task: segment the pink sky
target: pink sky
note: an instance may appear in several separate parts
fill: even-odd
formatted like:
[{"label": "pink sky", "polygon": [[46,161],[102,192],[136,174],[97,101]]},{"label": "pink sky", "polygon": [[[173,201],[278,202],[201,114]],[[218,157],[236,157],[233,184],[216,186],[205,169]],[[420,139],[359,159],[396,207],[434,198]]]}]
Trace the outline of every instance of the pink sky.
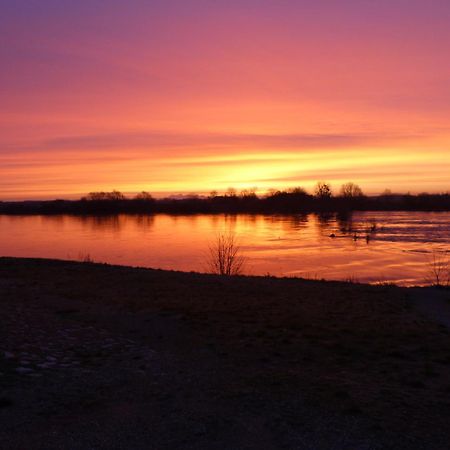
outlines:
[{"label": "pink sky", "polygon": [[330,181],[336,187],[349,180],[359,183],[368,194],[389,188],[395,191],[446,191],[450,190],[450,6],[447,1],[256,1],[85,1],[76,2],[49,0],[30,1],[23,5],[6,0],[0,18],[0,199],[75,197],[94,190],[150,191],[156,193],[205,192],[216,189],[257,187],[261,190],[301,185],[309,189],[318,179]]}]

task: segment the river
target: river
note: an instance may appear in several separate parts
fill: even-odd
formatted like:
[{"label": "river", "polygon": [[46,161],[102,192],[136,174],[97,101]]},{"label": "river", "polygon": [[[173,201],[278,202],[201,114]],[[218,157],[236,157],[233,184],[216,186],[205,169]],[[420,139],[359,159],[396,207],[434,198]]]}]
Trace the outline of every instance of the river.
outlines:
[{"label": "river", "polygon": [[288,215],[168,215],[162,214],[146,215],[86,216],[12,216],[0,215],[0,256],[40,257],[77,260],[91,259],[96,262],[188,271],[208,272],[208,248],[220,233],[234,232],[246,257],[245,273],[251,275],[269,275],[379,283],[392,282],[403,286],[430,284],[432,268],[439,264],[444,267],[447,260],[445,252],[450,250],[450,212],[360,212],[347,215],[328,214]]}]

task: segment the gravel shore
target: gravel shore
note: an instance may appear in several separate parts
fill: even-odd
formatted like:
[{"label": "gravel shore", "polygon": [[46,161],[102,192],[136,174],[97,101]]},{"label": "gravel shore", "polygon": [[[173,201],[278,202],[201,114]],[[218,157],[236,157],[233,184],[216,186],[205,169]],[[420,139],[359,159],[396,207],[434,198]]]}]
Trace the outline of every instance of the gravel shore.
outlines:
[{"label": "gravel shore", "polygon": [[227,277],[51,260],[0,258],[0,449],[326,449],[446,449],[450,438],[450,340],[448,328],[417,309],[410,290],[393,287],[266,277]]}]

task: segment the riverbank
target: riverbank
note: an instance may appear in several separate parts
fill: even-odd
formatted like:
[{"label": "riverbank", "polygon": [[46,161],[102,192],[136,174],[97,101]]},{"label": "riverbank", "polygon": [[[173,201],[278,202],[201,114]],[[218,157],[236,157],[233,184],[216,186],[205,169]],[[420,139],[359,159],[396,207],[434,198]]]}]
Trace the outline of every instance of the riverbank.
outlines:
[{"label": "riverbank", "polygon": [[0,258],[0,445],[1,449],[170,448],[291,448],[312,449],[445,448],[449,440],[448,417],[450,410],[450,349],[449,330],[417,310],[410,291],[403,288],[264,277],[222,277],[198,274],[49,260]]},{"label": "riverbank", "polygon": [[297,214],[318,213],[348,213],[355,211],[450,211],[450,193],[434,194],[385,194],[373,196],[358,195],[354,196],[322,196],[312,195],[300,188],[286,191],[276,191],[264,196],[258,196],[253,192],[244,191],[239,195],[234,191],[221,195],[214,193],[208,196],[189,195],[155,199],[147,192],[130,199],[120,192],[95,192],[79,200],[0,201],[0,214],[21,215],[48,215],[71,214],[77,215],[124,214],[148,214],[157,213],[180,214]]}]

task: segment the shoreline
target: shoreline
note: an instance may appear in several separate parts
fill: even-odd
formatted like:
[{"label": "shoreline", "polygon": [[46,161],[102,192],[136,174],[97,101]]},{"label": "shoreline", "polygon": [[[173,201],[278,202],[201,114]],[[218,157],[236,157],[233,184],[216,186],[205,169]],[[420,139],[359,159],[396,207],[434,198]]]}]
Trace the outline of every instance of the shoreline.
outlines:
[{"label": "shoreline", "polygon": [[215,216],[224,215],[228,216],[243,215],[255,216],[259,215],[270,216],[275,216],[279,215],[286,216],[300,216],[313,214],[316,215],[340,215],[344,216],[356,213],[378,213],[382,212],[391,213],[446,213],[450,212],[450,206],[439,208],[403,208],[399,207],[385,208],[375,208],[371,207],[367,208],[341,209],[308,209],[286,210],[281,209],[277,210],[243,210],[239,209],[233,210],[182,210],[161,209],[155,210],[143,210],[115,209],[78,211],[71,209],[51,210],[38,208],[29,210],[20,208],[11,208],[2,209],[0,206],[0,215],[7,216],[115,216],[121,215],[142,216],[164,215],[173,216],[189,216],[198,215]]},{"label": "shoreline", "polygon": [[[325,283],[379,287],[390,287],[407,290],[420,290],[425,289],[450,290],[450,286],[427,284],[412,284],[404,285],[398,284],[393,281],[379,280],[373,282],[359,281],[358,277],[354,278],[350,276],[343,279],[332,279],[316,277],[304,277],[293,275],[280,275],[268,273],[266,274],[249,274],[243,273],[238,275],[226,276],[224,278],[259,279],[290,280],[296,280],[301,282]],[[0,262],[3,260],[21,260],[39,263],[40,262],[76,264],[95,265],[113,268],[122,269],[163,272],[185,275],[190,275],[216,277],[223,277],[220,275],[209,272],[203,272],[195,270],[185,270],[169,269],[138,265],[120,264],[99,261],[90,258],[90,254],[86,254],[84,259],[83,257],[75,259],[38,257],[0,256]]]},{"label": "shoreline", "polygon": [[25,201],[0,201],[0,214],[109,214],[128,213],[211,214],[283,214],[329,213],[348,214],[354,211],[428,211],[432,212],[443,211],[450,211],[450,193],[430,194],[392,194],[372,196],[357,195],[353,196],[312,195],[301,189],[288,191],[277,191],[270,195],[258,197],[255,193],[248,193],[205,196],[191,196],[180,198],[174,197],[154,199],[148,192],[144,195],[130,198],[119,192],[95,192],[78,200],[66,200],[62,199]]},{"label": "shoreline", "polygon": [[[413,295],[435,291],[430,288],[417,289],[301,279],[251,276],[225,277],[215,275],[56,260],[8,258],[0,257],[0,390],[0,446],[5,449],[36,448],[176,448],[300,448],[416,449],[443,448],[450,437],[447,420],[450,409],[450,355],[449,329],[418,308]],[[442,292],[445,303],[450,296],[446,290]]]},{"label": "shoreline", "polygon": [[[251,274],[356,281],[365,283],[392,282],[402,286],[422,286],[433,283],[430,279],[434,256],[438,256],[436,263],[446,258],[444,251],[448,244],[448,213],[396,213],[387,217],[382,213],[358,213],[345,217],[332,215],[320,216],[313,214],[307,216],[265,215],[176,215],[161,214],[151,215],[78,216],[0,216],[0,245],[7,256],[29,256],[78,260],[89,259],[106,263],[202,272],[206,271],[208,247],[217,239],[217,233],[234,234],[243,255],[247,257],[246,274]],[[172,237],[166,242],[168,234]],[[114,240],[120,234],[120,240]]]}]

